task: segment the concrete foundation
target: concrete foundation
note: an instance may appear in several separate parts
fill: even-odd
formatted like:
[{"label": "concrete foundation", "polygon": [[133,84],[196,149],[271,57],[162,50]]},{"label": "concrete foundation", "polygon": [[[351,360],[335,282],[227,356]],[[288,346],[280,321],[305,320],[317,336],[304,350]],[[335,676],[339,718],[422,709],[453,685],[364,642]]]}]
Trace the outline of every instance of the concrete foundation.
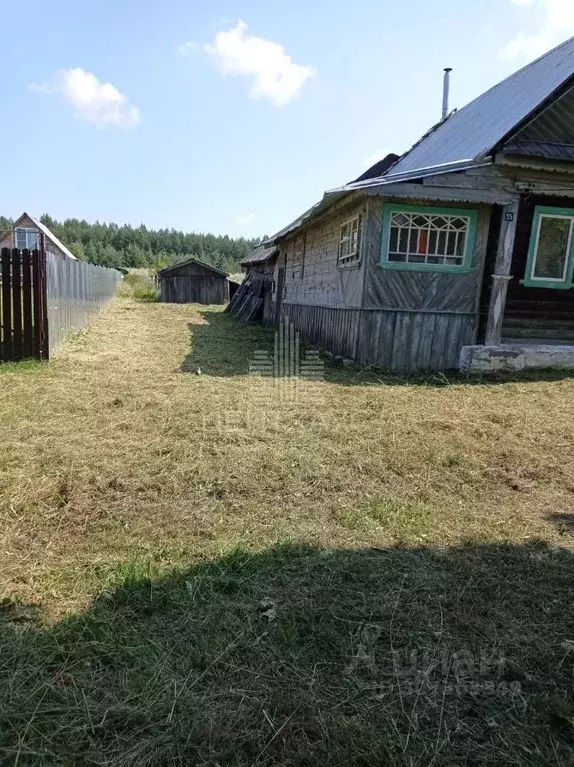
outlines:
[{"label": "concrete foundation", "polygon": [[536,368],[555,368],[574,369],[574,345],[528,344],[502,344],[498,346],[464,346],[461,351],[459,366],[461,371],[472,373],[504,371],[519,371]]}]

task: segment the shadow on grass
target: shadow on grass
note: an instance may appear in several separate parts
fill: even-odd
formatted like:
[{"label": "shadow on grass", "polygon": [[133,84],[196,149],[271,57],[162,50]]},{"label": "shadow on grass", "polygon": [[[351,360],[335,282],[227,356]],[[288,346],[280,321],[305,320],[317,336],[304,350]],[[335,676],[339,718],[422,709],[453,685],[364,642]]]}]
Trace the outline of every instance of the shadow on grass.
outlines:
[{"label": "shadow on grass", "polygon": [[[181,364],[180,370],[185,373],[195,373],[198,369],[209,375],[228,377],[248,375],[250,363],[254,361],[256,352],[265,351],[272,360],[274,353],[274,338],[275,328],[259,324],[247,325],[239,323],[234,317],[217,310],[200,311],[206,324],[188,324],[191,340],[191,351]],[[452,385],[489,385],[543,381],[556,381],[574,378],[574,370],[549,369],[520,373],[501,373],[470,376],[454,371],[443,373],[394,374],[375,367],[354,365],[347,367],[327,355],[323,355],[323,377],[327,381],[344,385],[375,386],[399,386],[444,387]],[[301,354],[303,360],[307,349],[311,347],[301,343]]]},{"label": "shadow on grass", "polygon": [[571,552],[533,543],[525,546],[476,544],[440,549],[331,550],[285,545],[258,554],[237,552],[210,563],[155,578],[149,564],[136,564],[112,573],[108,590],[85,612],[50,627],[41,625],[34,610],[8,603],[0,611],[0,761],[29,765],[206,765],[224,767],[331,765],[522,765],[526,767],[570,763],[574,738],[574,613],[572,609],[574,558]]},{"label": "shadow on grass", "polygon": [[206,324],[189,324],[191,339],[191,351],[181,364],[180,370],[185,373],[195,373],[199,369],[207,375],[227,377],[247,375],[249,371],[249,365],[254,359],[255,353],[260,350],[266,350],[273,354],[274,329],[260,325],[245,325],[240,323],[232,316],[216,310],[206,310],[200,312]]},{"label": "shadow on grass", "polygon": [[554,523],[561,533],[574,533],[574,513],[553,513],[548,516],[549,520]]}]

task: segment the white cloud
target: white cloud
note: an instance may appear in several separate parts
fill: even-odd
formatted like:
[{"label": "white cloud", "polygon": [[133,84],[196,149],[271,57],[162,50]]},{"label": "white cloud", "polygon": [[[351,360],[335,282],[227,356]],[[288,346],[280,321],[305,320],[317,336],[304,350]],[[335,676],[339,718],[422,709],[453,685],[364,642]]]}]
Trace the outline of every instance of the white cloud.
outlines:
[{"label": "white cloud", "polygon": [[517,58],[534,59],[574,34],[574,0],[511,0],[512,4],[542,12],[543,19],[538,31],[532,34],[521,32],[511,40],[500,51],[500,56],[505,59],[513,60]]},{"label": "white cloud", "polygon": [[185,57],[190,56],[192,52],[198,48],[198,44],[193,41],[186,41],[178,46],[178,51],[181,55]]},{"label": "white cloud", "polygon": [[283,106],[293,99],[299,92],[306,81],[316,75],[313,67],[296,64],[279,43],[251,35],[247,32],[248,26],[240,19],[235,26],[217,33],[212,44],[203,45],[203,49],[216,60],[223,75],[238,75],[252,78],[250,98],[269,98],[275,106]]},{"label": "white cloud", "polygon": [[50,79],[40,84],[32,84],[28,88],[50,94],[59,94],[74,107],[77,116],[95,124],[100,128],[114,126],[128,130],[136,127],[140,121],[140,112],[138,108],[130,103],[127,97],[111,84],[100,81],[95,75],[80,68],[60,69],[52,75]]},{"label": "white cloud", "polygon": [[255,223],[257,220],[257,216],[251,212],[247,214],[237,214],[235,218],[235,222],[240,226],[245,227]]},{"label": "white cloud", "polygon": [[363,160],[363,166],[367,167],[367,168],[372,166],[379,161],[385,158],[389,154],[388,150],[377,150]]}]

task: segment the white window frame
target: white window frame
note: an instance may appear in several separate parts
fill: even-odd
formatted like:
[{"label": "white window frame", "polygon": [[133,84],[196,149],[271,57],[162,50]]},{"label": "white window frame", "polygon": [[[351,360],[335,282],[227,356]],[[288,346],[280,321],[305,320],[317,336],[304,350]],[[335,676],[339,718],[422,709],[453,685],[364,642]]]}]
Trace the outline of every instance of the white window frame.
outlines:
[{"label": "white window frame", "polygon": [[[26,249],[31,250],[37,249],[39,246],[39,233],[38,229],[31,227],[24,227],[18,226],[14,228],[14,247],[22,250]],[[18,242],[18,233],[22,233],[22,231],[25,235],[25,248],[20,248]],[[29,243],[30,235],[34,235],[35,239],[35,243],[32,248]]]},{"label": "white window frame", "polygon": [[[362,239],[363,217],[363,212],[360,212],[340,223],[339,233],[338,256],[338,265],[342,267],[360,263]],[[353,226],[356,222],[356,226],[357,238],[355,248],[344,255],[342,255],[343,246],[353,241]],[[343,231],[345,227],[349,227],[348,235],[344,236]]]}]

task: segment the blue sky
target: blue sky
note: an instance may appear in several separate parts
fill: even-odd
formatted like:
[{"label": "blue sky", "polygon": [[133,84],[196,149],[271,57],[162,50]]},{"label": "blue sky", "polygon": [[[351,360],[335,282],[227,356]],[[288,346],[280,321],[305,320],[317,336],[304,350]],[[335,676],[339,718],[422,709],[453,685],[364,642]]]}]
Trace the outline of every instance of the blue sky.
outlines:
[{"label": "blue sky", "polygon": [[17,217],[24,209],[36,215],[46,212],[59,219],[73,217],[250,236],[273,233],[320,198],[324,190],[347,182],[365,170],[367,158],[405,150],[440,116],[443,66],[453,66],[451,107],[460,106],[546,50],[574,34],[574,0],[454,0],[389,2],[385,0],[291,0],[282,3],[265,0],[213,0],[209,3],[190,0],[28,0],[24,25],[18,4],[2,4],[3,35],[0,83],[4,107],[0,131],[3,161],[0,213]]}]

